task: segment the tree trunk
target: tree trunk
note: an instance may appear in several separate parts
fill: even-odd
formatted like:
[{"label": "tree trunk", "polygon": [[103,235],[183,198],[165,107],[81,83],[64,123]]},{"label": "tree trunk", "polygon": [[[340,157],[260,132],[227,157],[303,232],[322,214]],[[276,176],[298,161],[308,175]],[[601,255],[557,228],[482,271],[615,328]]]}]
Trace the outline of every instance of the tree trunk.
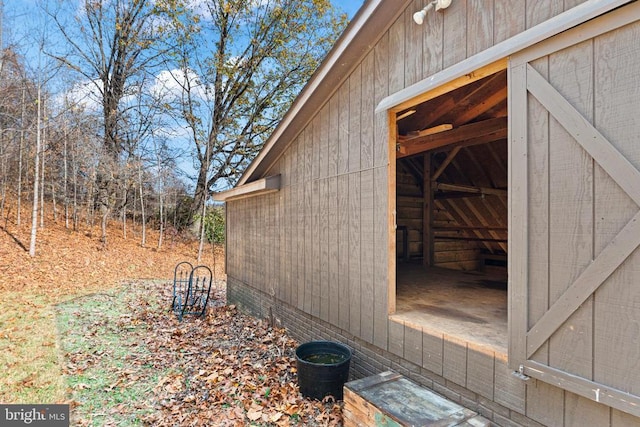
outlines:
[{"label": "tree trunk", "polygon": [[39,189],[39,173],[40,167],[39,163],[40,159],[41,141],[41,100],[40,96],[41,92],[41,88],[39,83],[37,91],[37,119],[36,142],[36,146],[34,164],[34,186],[33,195],[32,218],[29,254],[31,257],[35,257],[36,253],[37,225]]},{"label": "tree trunk", "polygon": [[101,236],[100,240],[103,248],[107,248],[107,227],[108,219],[110,211],[109,211],[108,207],[104,206],[102,207],[101,208]]},{"label": "tree trunk", "polygon": [[197,259],[198,263],[202,262],[201,261],[204,244],[205,234],[205,228],[206,206],[206,198],[203,202],[202,207],[202,213],[200,223],[200,235],[198,252]]},{"label": "tree trunk", "polygon": [[4,140],[4,133],[2,129],[0,129],[0,168],[2,176],[2,187],[0,190],[1,195],[0,206],[0,218],[4,217],[5,203],[6,197],[7,175],[7,156],[5,152],[3,140]]},{"label": "tree trunk", "polygon": [[76,231],[78,230],[78,182],[77,178],[78,174],[78,169],[76,155],[76,145],[74,141],[71,148],[71,156],[73,179],[73,207],[72,212],[73,226],[73,230]]},{"label": "tree trunk", "polygon": [[66,120],[64,124],[63,141],[63,200],[64,206],[65,228],[68,229],[69,227],[69,207],[68,184],[68,130]]},{"label": "tree trunk", "polygon": [[127,220],[126,216],[127,212],[127,205],[126,201],[127,197],[127,190],[125,187],[124,192],[124,201],[122,209],[122,223],[123,237],[126,241],[127,237]]},{"label": "tree trunk", "polygon": [[40,165],[41,163],[39,193],[40,197],[39,210],[39,224],[40,228],[44,228],[44,183],[45,161],[45,153],[43,147],[44,141],[41,141],[40,158],[41,156]]},{"label": "tree trunk", "polygon": [[[46,134],[46,122],[44,123],[41,122],[42,126],[42,130],[38,129],[38,132],[41,132],[42,136],[40,144],[41,156],[41,173],[40,196],[40,228],[44,228],[44,200],[45,178],[45,156]],[[42,114],[44,119],[46,113],[46,108],[43,104],[42,109]],[[42,102],[44,105],[44,98]]]},{"label": "tree trunk", "polygon": [[142,220],[141,221],[142,226],[141,241],[141,246],[145,248],[146,242],[146,218],[144,198],[143,181],[143,177],[141,165],[139,164],[138,168],[139,176],[140,203]]},{"label": "tree trunk", "polygon": [[99,209],[101,217],[101,234],[100,241],[105,249],[107,246],[107,223],[112,210],[112,204],[111,200],[113,194],[114,178],[112,175],[117,164],[116,160],[112,162],[111,161],[106,154],[99,162],[96,174],[96,183],[97,197],[96,201],[99,206]]},{"label": "tree trunk", "polygon": [[159,195],[159,230],[158,247],[157,245],[158,250],[161,249],[163,241],[164,226],[164,222],[165,220],[163,217],[163,199],[162,190]]},{"label": "tree trunk", "polygon": [[19,152],[18,154],[19,158],[18,173],[17,196],[17,218],[16,222],[19,227],[21,224],[21,211],[22,189],[23,161],[23,157],[24,137],[25,131],[24,127],[25,113],[26,106],[25,101],[26,92],[26,88],[23,84],[22,91],[21,120],[21,126],[19,142]]},{"label": "tree trunk", "polygon": [[193,222],[194,231],[199,231],[201,228],[201,222],[196,212],[203,211],[203,207],[206,203],[208,191],[207,184],[208,166],[205,167],[201,168],[198,174],[194,196],[191,207],[189,220]]}]

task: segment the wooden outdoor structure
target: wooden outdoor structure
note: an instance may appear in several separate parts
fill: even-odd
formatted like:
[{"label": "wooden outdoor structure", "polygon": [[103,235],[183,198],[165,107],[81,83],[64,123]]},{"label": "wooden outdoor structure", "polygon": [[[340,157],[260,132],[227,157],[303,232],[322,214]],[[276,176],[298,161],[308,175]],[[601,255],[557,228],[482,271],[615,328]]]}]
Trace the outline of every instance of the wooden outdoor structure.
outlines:
[{"label": "wooden outdoor structure", "polygon": [[411,381],[396,373],[388,371],[376,375],[346,383],[344,389],[345,393],[344,400],[345,404],[343,412],[345,427],[358,427],[381,426],[397,427],[408,426],[459,426],[470,427],[488,426],[488,420],[484,419],[473,412],[430,391],[419,386]]},{"label": "wooden outdoor structure", "polygon": [[453,0],[449,9],[429,12],[422,27],[411,18],[427,1],[367,1],[235,188],[216,197],[227,202],[227,267],[229,300],[258,315],[273,315],[298,338],[316,333],[357,347],[352,363],[355,378],[381,372],[386,360],[412,374],[412,378],[471,407],[497,424],[640,426],[640,263],[640,119],[640,2],[620,0]]}]

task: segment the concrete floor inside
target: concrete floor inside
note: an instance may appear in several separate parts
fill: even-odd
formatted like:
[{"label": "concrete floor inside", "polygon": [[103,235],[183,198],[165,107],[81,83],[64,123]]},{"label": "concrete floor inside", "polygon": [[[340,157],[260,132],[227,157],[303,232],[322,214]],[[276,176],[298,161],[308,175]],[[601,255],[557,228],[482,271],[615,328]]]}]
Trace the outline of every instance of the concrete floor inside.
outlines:
[{"label": "concrete floor inside", "polygon": [[506,355],[508,339],[507,332],[507,273],[499,271],[482,272],[474,271],[459,271],[425,266],[409,263],[398,263],[396,278],[396,311],[390,319],[409,324],[436,335],[449,335],[495,352]]}]

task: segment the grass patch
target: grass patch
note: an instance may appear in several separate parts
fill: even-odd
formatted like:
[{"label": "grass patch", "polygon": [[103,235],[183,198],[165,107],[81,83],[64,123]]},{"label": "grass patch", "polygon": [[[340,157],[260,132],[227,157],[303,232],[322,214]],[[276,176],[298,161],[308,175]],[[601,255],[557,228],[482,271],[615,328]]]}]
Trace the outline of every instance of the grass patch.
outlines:
[{"label": "grass patch", "polygon": [[[64,356],[67,391],[75,406],[72,417],[73,424],[98,426],[107,424],[128,425],[142,425],[140,419],[151,410],[149,402],[162,370],[157,369],[146,345],[146,339],[152,332],[147,323],[138,321],[140,310],[160,310],[157,295],[152,284],[133,283],[109,293],[96,294],[78,298],[57,306],[57,323],[60,339],[60,346]],[[138,315],[133,316],[133,310],[137,311]]]},{"label": "grass patch", "polygon": [[58,402],[64,400],[64,385],[61,371],[55,324],[55,316],[48,297],[41,295],[32,295],[27,293],[7,292],[2,295],[3,299],[0,303],[0,366],[3,366],[3,374],[0,378],[0,401],[4,403],[25,403],[44,404]]}]

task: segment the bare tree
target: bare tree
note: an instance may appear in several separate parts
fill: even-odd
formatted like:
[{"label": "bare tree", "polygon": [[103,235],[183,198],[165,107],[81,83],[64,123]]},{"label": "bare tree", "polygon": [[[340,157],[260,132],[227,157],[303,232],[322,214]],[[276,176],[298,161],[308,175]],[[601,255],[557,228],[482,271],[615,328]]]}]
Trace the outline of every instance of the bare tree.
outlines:
[{"label": "bare tree", "polygon": [[8,190],[16,187],[17,208],[16,213],[18,226],[20,222],[23,171],[22,162],[24,157],[25,135],[32,125],[32,118],[34,105],[31,98],[34,86],[33,82],[27,78],[26,71],[22,59],[16,52],[14,48],[7,48],[1,52],[0,83],[0,163],[2,168],[0,212],[4,215],[5,202]]},{"label": "bare tree", "polygon": [[[102,111],[103,145],[103,156],[100,160],[96,173],[96,202],[101,212],[101,239],[104,245],[107,239],[106,222],[115,205],[117,198],[118,172],[121,166],[122,156],[125,150],[122,127],[124,110],[123,100],[131,88],[153,65],[158,53],[154,48],[162,27],[157,20],[162,11],[158,4],[154,6],[153,2],[137,0],[84,0],[79,9],[76,3],[60,0],[59,7],[74,8],[73,13],[67,15],[60,13],[60,9],[48,11],[69,48],[67,51],[51,52],[53,56],[86,79],[96,93]],[[62,16],[74,16],[73,22],[66,22]]]},{"label": "bare tree", "polygon": [[38,82],[37,91],[37,109],[36,142],[34,162],[34,167],[35,173],[34,175],[33,188],[32,218],[29,251],[29,255],[34,258],[36,254],[37,228],[38,208],[38,197],[40,189],[39,183],[39,179],[41,147],[41,138],[42,128],[41,124],[42,120],[42,111],[41,100],[42,86],[41,82]]},{"label": "bare tree", "polygon": [[346,24],[346,16],[338,16],[328,0],[288,0],[246,1],[206,0],[198,3],[206,11],[179,15],[174,21],[175,35],[174,45],[178,52],[172,75],[181,91],[176,100],[182,121],[190,130],[189,136],[194,146],[194,163],[197,171],[195,190],[191,211],[192,216],[204,215],[204,206],[210,192],[214,189],[234,183],[259,150],[303,85],[315,70]]}]

